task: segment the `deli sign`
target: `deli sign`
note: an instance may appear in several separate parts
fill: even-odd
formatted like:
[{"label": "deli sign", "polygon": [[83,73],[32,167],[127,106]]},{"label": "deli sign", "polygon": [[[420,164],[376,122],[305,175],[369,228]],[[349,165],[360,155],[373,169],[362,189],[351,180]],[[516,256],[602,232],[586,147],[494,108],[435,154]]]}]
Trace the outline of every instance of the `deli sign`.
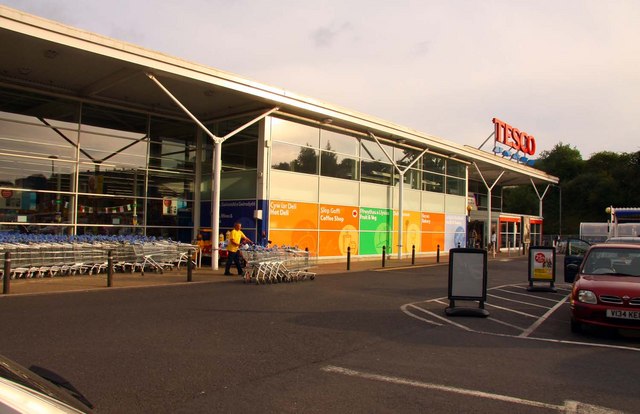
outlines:
[{"label": "deli sign", "polygon": [[[493,117],[495,140],[494,152],[513,159],[522,163],[533,164],[533,160],[528,159],[536,153],[536,142],[534,137],[513,127],[505,122]],[[503,148],[502,146],[508,147]]]}]

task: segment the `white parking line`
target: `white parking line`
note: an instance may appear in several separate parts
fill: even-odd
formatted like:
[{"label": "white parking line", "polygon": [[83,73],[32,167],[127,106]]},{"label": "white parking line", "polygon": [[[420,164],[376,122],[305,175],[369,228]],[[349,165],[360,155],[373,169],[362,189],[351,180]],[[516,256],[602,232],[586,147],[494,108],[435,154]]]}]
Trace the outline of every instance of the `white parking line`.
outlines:
[{"label": "white parking line", "polygon": [[549,306],[545,306],[528,302],[520,301],[500,296],[497,295],[487,294],[488,297],[491,297],[499,299],[506,301],[515,302],[517,303],[529,305],[534,307],[538,307],[546,309],[549,309]]},{"label": "white parking line", "polygon": [[[453,322],[450,320],[420,307],[410,304],[413,308],[417,309],[435,318],[443,321],[449,324],[468,331],[473,331],[473,330],[463,325]],[[410,316],[414,316],[418,319],[423,319],[421,318],[413,315],[413,314],[405,312],[406,313]],[[444,326],[433,321],[429,321],[430,323],[439,325],[440,326]]]},{"label": "white parking line", "polygon": [[[513,287],[517,288],[518,289],[529,291],[529,285],[514,285]],[[564,296],[564,293],[561,293],[549,291],[550,292],[545,292],[545,294],[551,296],[553,295]],[[558,287],[554,285],[554,286],[556,289],[557,290],[564,290],[562,289],[558,289]]]},{"label": "white parking line", "polygon": [[606,413],[611,414],[622,412],[596,406],[573,401],[565,401],[563,405],[553,404],[486,392],[455,387],[439,384],[417,381],[398,377],[388,376],[370,373],[329,365],[322,368],[322,370],[329,373],[333,373],[376,381],[439,391],[472,397],[504,402],[526,406],[551,410],[564,413],[576,413],[593,414],[598,413],[602,414]]},{"label": "white parking line", "polygon": [[[524,296],[530,297],[533,295],[524,293],[516,292],[500,288],[496,288],[491,291],[496,290],[509,293],[510,294]],[[544,300],[556,303],[558,301],[554,299],[543,298],[545,297],[536,296],[537,299]]]},{"label": "white parking line", "polygon": [[520,315],[527,317],[533,318],[537,318],[538,316],[514,310],[514,309],[507,308],[496,305],[486,302],[486,306],[490,306],[491,307]]},{"label": "white parking line", "polygon": [[501,324],[505,326],[511,327],[520,331],[524,331],[526,329],[503,321],[490,317],[487,318],[487,319],[499,324]]},{"label": "white parking line", "polygon": [[533,324],[526,330],[518,336],[527,337],[545,321],[547,320],[552,313],[565,303],[569,296],[567,295],[563,300],[558,302],[554,307],[550,309],[541,317]]},{"label": "white parking line", "polygon": [[408,311],[408,307],[419,310],[432,316],[437,316],[432,313],[424,309],[412,304],[406,304],[401,307],[401,310],[406,314],[415,318],[434,325],[439,326],[443,326],[442,324],[423,318],[420,317]]}]

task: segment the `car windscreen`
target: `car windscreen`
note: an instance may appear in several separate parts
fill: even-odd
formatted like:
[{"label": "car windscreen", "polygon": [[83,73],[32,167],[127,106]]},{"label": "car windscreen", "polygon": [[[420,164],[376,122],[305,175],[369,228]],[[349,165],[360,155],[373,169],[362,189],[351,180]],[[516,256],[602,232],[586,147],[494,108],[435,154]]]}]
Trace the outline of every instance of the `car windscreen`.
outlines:
[{"label": "car windscreen", "polygon": [[632,276],[640,276],[640,249],[612,248],[594,248],[589,251],[582,269],[582,274],[616,274]]},{"label": "car windscreen", "polygon": [[634,244],[640,244],[640,237],[614,237],[606,240],[605,243],[615,243]]}]

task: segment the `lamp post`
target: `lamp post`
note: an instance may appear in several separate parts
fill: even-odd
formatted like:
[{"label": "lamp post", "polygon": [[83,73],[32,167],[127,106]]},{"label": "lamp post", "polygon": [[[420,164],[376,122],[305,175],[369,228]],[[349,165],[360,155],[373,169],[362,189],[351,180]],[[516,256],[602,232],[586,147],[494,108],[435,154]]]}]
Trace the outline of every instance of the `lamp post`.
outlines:
[{"label": "lamp post", "polygon": [[559,193],[559,236],[561,239],[562,231],[562,187],[558,185]]},{"label": "lamp post", "polygon": [[[466,213],[467,211],[466,218],[466,222],[465,241],[465,246],[463,247],[469,247],[469,234],[470,216],[472,209],[472,207],[469,203],[466,207]],[[471,246],[474,247],[476,246]]]},{"label": "lamp post", "polygon": [[558,237],[561,238],[562,234],[562,188],[560,185],[556,185],[552,184],[554,187],[558,188],[559,194],[559,203],[558,224]]}]

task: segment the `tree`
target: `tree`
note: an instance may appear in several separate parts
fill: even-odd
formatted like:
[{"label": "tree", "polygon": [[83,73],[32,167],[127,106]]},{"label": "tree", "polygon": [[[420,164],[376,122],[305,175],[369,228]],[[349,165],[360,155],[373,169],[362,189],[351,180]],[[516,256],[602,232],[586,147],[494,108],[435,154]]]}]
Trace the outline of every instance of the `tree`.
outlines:
[{"label": "tree", "polygon": [[[562,229],[558,227],[560,217],[559,192],[550,188],[545,196],[543,211],[546,233],[560,231],[564,234],[578,234],[580,222],[603,222],[609,219],[605,211],[607,206],[628,207],[636,207],[640,205],[640,151],[633,153],[617,153],[609,151],[602,151],[594,154],[587,160],[583,160],[578,149],[559,142],[552,150],[542,152],[536,164],[537,168],[559,178],[559,185],[562,189]],[[520,188],[505,190],[504,206],[506,211],[515,211],[525,214],[537,214],[538,199],[530,185]]]},{"label": "tree", "polygon": [[303,147],[301,148],[297,158],[291,162],[292,171],[314,174],[318,174],[318,157],[317,150],[310,147]]},{"label": "tree", "polygon": [[568,181],[581,174],[584,166],[584,162],[580,153],[575,147],[571,147],[560,142],[554,146],[551,151],[543,151],[536,162],[535,167],[559,178],[561,182]]}]

